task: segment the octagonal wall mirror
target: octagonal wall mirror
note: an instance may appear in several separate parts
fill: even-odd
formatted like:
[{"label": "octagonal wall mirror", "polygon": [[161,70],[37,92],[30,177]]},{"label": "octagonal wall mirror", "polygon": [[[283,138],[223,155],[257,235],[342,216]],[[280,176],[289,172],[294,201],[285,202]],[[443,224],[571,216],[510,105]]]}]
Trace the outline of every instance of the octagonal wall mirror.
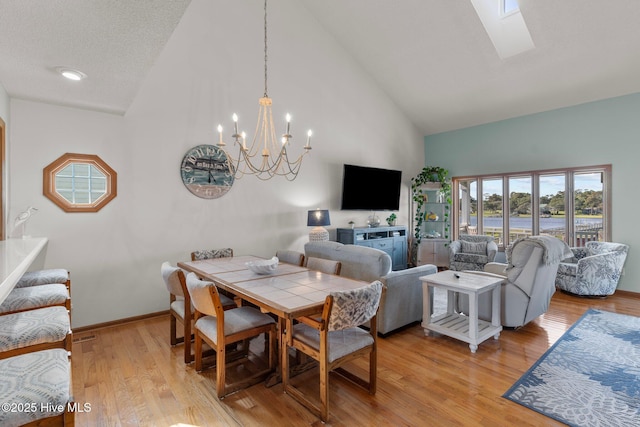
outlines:
[{"label": "octagonal wall mirror", "polygon": [[43,169],[43,194],[54,203],[66,212],[97,212],[117,196],[117,173],[97,155],[66,153],[54,161]]}]

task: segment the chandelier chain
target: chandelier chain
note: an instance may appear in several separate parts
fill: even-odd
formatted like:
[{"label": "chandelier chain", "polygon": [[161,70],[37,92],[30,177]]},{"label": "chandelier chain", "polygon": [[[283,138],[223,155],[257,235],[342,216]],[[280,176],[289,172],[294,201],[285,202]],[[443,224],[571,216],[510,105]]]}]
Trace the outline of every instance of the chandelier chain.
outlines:
[{"label": "chandelier chain", "polygon": [[264,5],[264,60],[265,64],[264,67],[264,88],[265,86],[264,94],[265,99],[268,97],[267,86],[267,58],[268,60],[267,53],[267,0],[265,0]]}]

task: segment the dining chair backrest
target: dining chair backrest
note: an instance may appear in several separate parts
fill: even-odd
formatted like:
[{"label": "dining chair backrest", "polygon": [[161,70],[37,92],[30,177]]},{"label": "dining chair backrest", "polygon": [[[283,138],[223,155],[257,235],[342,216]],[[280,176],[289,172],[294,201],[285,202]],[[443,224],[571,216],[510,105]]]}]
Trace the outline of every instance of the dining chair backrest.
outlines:
[{"label": "dining chair backrest", "polygon": [[281,262],[300,266],[304,265],[304,255],[303,253],[291,250],[280,250],[276,252],[276,256],[279,260]]},{"label": "dining chair backrest", "polygon": [[344,291],[330,292],[333,301],[328,321],[328,330],[333,331],[346,329],[356,327],[365,323],[376,315],[379,305],[383,287],[381,281],[375,281],[370,284],[363,287]]},{"label": "dining chair backrest", "polygon": [[222,248],[218,249],[198,250],[191,253],[191,260],[194,261],[200,260],[220,258],[233,257],[233,248]]},{"label": "dining chair backrest", "polygon": [[161,267],[161,273],[166,287],[168,292],[173,295],[184,297],[184,290],[183,286],[184,282],[184,272],[180,268],[171,266],[168,262],[164,262]]},{"label": "dining chair backrest", "polygon": [[[191,297],[191,301],[197,311],[205,315],[216,316],[218,313],[222,313],[222,308],[217,290],[214,283],[200,280],[195,273],[189,273],[186,278],[186,283],[188,291]],[[217,309],[217,304],[219,307],[219,312]]]},{"label": "dining chair backrest", "polygon": [[339,261],[332,260],[314,257],[308,257],[306,261],[306,267],[312,270],[318,271],[329,274],[336,275],[340,275],[341,266],[341,262]]}]

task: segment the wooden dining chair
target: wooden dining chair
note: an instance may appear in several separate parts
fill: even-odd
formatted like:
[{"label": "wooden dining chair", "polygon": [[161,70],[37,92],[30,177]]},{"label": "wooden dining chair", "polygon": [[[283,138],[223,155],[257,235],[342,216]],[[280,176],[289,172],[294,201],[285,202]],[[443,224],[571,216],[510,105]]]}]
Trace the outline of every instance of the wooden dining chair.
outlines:
[{"label": "wooden dining chair", "polygon": [[[276,359],[275,353],[276,343],[276,321],[269,316],[252,307],[244,306],[228,310],[223,310],[220,295],[214,283],[200,280],[194,273],[189,273],[186,278],[187,287],[195,309],[194,323],[195,335],[194,343],[195,347],[195,368],[199,373],[203,368],[202,353],[203,341],[216,351],[216,389],[218,397],[222,398],[232,392],[249,386],[261,381],[274,370]],[[235,382],[227,384],[226,379],[227,360],[235,360],[237,353],[246,355],[246,349],[229,351],[229,344],[238,343],[257,336],[266,333],[269,344],[267,354],[268,363],[266,368],[257,370],[249,376]]]},{"label": "wooden dining chair", "polygon": [[199,250],[191,252],[191,260],[194,261],[200,260],[220,258],[233,257],[233,248],[223,248],[221,249]]},{"label": "wooden dining chair", "polygon": [[341,270],[341,262],[337,261],[314,257],[308,257],[306,261],[306,267],[312,270],[318,271],[329,274],[339,275]]},{"label": "wooden dining chair", "polygon": [[[293,319],[287,319],[282,352],[282,378],[284,391],[321,418],[323,422],[327,422],[329,409],[329,372],[333,370],[367,390],[374,395],[376,391],[377,367],[377,326],[376,318],[383,286],[379,280],[360,288],[332,293],[326,297],[321,318],[299,317],[295,326]],[[290,382],[288,347],[294,348],[316,360],[319,364],[320,377],[319,384],[320,394],[319,403],[306,396]],[[358,357],[369,355],[369,376],[368,381],[340,367],[345,363]],[[367,330],[357,327],[370,320],[371,328]]]},{"label": "wooden dining chair", "polygon": [[[161,267],[161,272],[166,288],[169,293],[170,321],[170,342],[172,346],[179,344],[184,342],[184,362],[187,364],[192,362],[194,358],[191,351],[193,308],[186,286],[185,274],[183,270],[179,268],[171,266],[168,262],[164,262]],[[225,309],[235,308],[237,305],[231,298],[221,295],[221,303]],[[177,337],[177,321],[181,322],[183,326],[183,337]]]},{"label": "wooden dining chair", "polygon": [[305,257],[303,253],[297,251],[287,250],[280,250],[276,252],[276,256],[280,262],[291,264],[299,266],[303,266],[304,264]]}]

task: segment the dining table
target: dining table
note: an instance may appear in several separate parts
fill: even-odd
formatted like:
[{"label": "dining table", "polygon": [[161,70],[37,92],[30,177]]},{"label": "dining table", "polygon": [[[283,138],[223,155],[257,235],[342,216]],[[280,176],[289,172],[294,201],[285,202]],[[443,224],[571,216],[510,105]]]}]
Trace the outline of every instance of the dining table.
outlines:
[{"label": "dining table", "polygon": [[[257,306],[264,312],[272,313],[278,317],[279,339],[278,338],[280,352],[284,348],[283,344],[284,328],[287,321],[303,316],[309,316],[321,313],[327,296],[333,291],[341,291],[359,288],[367,285],[366,282],[312,270],[302,266],[284,263],[279,263],[275,270],[267,274],[258,274],[248,268],[247,263],[265,260],[261,257],[250,255],[237,256],[193,261],[178,262],[177,266],[188,272],[192,272],[202,279],[213,282],[217,287],[241,299]],[[273,378],[266,384],[269,386],[274,384]]]},{"label": "dining table", "polygon": [[341,291],[359,288],[366,285],[365,282],[312,270],[302,266],[284,263],[279,263],[276,269],[268,274],[258,274],[248,268],[247,263],[264,260],[264,258],[249,255],[193,261],[178,262],[178,266],[186,271],[194,273],[202,279],[215,283],[217,287],[259,307],[264,311],[272,313],[283,319],[291,319],[312,314],[320,313],[326,298],[331,291]]}]

